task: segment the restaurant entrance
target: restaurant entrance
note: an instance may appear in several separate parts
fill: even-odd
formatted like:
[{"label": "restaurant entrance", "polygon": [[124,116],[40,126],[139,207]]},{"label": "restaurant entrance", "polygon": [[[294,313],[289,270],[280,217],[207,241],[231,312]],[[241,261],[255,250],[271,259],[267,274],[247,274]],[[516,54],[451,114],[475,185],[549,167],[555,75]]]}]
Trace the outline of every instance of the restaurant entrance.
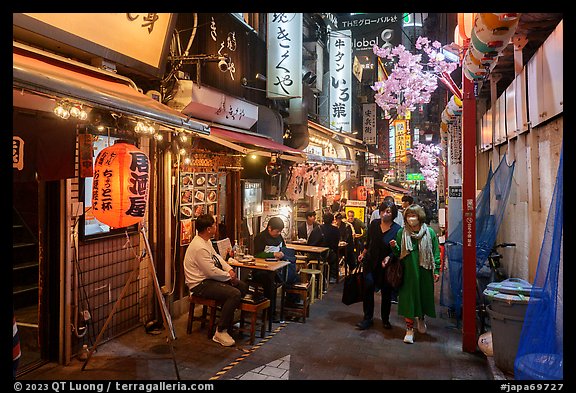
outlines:
[{"label": "restaurant entrance", "polygon": [[19,363],[18,374],[24,373],[41,365],[57,356],[58,340],[49,340],[50,332],[57,332],[59,316],[58,285],[51,285],[59,282],[59,262],[60,234],[59,181],[40,182],[33,180],[13,183],[13,289],[13,301],[14,313],[17,324],[22,354]]}]

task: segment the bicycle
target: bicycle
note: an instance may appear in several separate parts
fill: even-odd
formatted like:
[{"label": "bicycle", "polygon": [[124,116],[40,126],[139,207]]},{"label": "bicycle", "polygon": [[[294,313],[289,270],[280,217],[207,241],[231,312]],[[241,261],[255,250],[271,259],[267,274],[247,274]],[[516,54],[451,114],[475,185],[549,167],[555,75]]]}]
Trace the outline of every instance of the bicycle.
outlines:
[{"label": "bicycle", "polygon": [[488,304],[484,291],[491,282],[500,282],[508,278],[501,268],[501,260],[503,257],[498,251],[499,248],[515,247],[516,243],[501,243],[493,246],[487,258],[485,265],[479,269],[476,275],[476,291],[477,295],[476,308],[476,328],[478,336],[488,331],[489,323],[487,308]]}]

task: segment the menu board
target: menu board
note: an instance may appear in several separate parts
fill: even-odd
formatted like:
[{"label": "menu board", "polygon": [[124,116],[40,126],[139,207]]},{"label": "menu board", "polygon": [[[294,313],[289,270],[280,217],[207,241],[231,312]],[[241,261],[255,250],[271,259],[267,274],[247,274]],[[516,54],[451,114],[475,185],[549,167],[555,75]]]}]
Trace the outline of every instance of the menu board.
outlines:
[{"label": "menu board", "polygon": [[[211,172],[207,173],[181,172],[179,179],[179,218],[181,222],[181,230],[182,234],[189,234],[184,226],[189,226],[188,220],[192,220],[203,214],[211,214],[214,216],[218,216],[218,173]],[[181,242],[185,240],[182,235]]]}]

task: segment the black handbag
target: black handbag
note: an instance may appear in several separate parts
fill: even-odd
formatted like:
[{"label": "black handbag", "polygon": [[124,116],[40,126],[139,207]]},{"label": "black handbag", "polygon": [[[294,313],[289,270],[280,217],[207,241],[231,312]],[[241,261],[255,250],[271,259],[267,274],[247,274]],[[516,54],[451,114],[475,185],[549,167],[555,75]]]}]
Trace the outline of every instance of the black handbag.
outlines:
[{"label": "black handbag", "polygon": [[346,305],[350,305],[359,302],[363,302],[364,281],[364,277],[361,263],[359,263],[357,267],[350,272],[350,274],[345,277],[344,281],[342,297],[342,302]]},{"label": "black handbag", "polygon": [[391,287],[395,289],[400,288],[403,282],[403,266],[400,260],[397,256],[391,255],[388,263],[387,264],[384,272],[386,280]]}]

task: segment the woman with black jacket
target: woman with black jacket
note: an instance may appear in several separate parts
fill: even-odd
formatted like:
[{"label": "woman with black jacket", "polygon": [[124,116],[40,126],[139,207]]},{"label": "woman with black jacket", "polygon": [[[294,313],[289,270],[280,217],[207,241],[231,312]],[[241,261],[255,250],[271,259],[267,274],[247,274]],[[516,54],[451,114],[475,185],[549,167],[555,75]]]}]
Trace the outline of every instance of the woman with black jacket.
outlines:
[{"label": "woman with black jacket", "polygon": [[388,259],[392,254],[392,250],[389,241],[395,239],[397,233],[401,228],[394,220],[399,212],[395,203],[386,201],[379,205],[380,218],[372,221],[368,229],[367,240],[364,249],[358,257],[359,263],[363,263],[363,268],[365,283],[364,287],[363,306],[364,317],[356,326],[361,330],[369,329],[373,324],[374,306],[374,294],[377,289],[380,289],[382,294],[381,309],[381,316],[384,329],[392,329],[389,319],[391,307],[391,298],[392,288],[384,278],[384,266]]}]

